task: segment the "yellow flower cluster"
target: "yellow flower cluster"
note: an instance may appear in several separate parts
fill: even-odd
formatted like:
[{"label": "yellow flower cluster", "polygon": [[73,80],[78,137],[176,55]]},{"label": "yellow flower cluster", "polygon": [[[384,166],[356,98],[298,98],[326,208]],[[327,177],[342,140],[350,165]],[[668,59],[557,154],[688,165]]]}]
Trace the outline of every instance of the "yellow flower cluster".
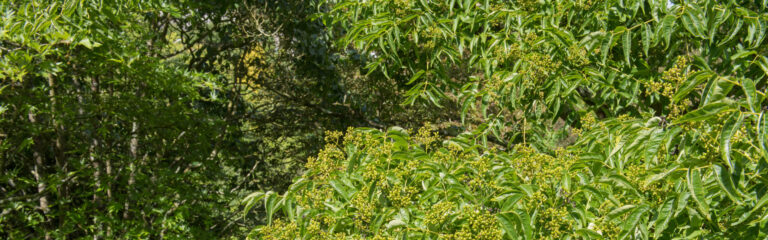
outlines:
[{"label": "yellow flower cluster", "polygon": [[409,7],[412,1],[413,0],[395,0],[393,1],[395,5],[401,8],[405,8]]},{"label": "yellow flower cluster", "polygon": [[547,195],[546,195],[541,191],[537,191],[532,194],[529,198],[525,205],[526,208],[530,210],[535,209],[543,205],[547,200]]},{"label": "yellow flower cluster", "polygon": [[516,0],[517,3],[520,8],[521,9],[525,11],[535,11],[538,7],[538,1],[536,0]]},{"label": "yellow flower cluster", "polygon": [[419,166],[419,161],[412,159],[401,159],[398,161],[394,161],[390,167],[394,166],[395,167],[389,171],[398,179],[405,179],[413,175]]},{"label": "yellow flower cluster", "polygon": [[539,219],[539,223],[544,225],[544,229],[545,229],[549,232],[549,236],[553,239],[560,239],[561,237],[567,230],[572,228],[572,221],[567,218],[568,212],[565,207],[558,207],[556,208],[548,208],[543,211]]},{"label": "yellow flower cluster", "polygon": [[[300,229],[296,222],[287,223],[277,218],[272,224],[264,227],[258,232],[259,239],[270,240],[287,240],[302,239]],[[311,219],[306,229],[306,233],[305,235],[310,237],[305,239],[311,240],[338,240],[347,239],[346,234],[342,232],[336,233],[330,233],[326,231],[321,227],[321,223],[313,219]]]},{"label": "yellow flower cluster", "polygon": [[524,37],[523,41],[525,42],[528,48],[532,48],[536,43],[539,40],[539,36],[534,32],[528,32]]},{"label": "yellow flower cluster", "polygon": [[581,128],[573,128],[572,131],[573,134],[577,136],[581,136],[582,132],[583,134],[583,129]]},{"label": "yellow flower cluster", "polygon": [[342,232],[332,234],[327,232],[322,229],[320,223],[314,220],[311,220],[309,226],[307,227],[307,231],[306,236],[309,236],[308,240],[339,240],[346,239],[346,235]]},{"label": "yellow flower cluster", "polygon": [[396,208],[401,208],[406,207],[412,204],[412,199],[414,195],[418,192],[417,188],[409,186],[403,186],[400,184],[396,184],[389,189],[387,197],[392,203]]},{"label": "yellow flower cluster", "polygon": [[662,79],[669,82],[677,84],[684,82],[687,78],[686,70],[689,64],[689,57],[685,56],[678,56],[677,61],[671,69],[666,70],[663,74]]},{"label": "yellow flower cluster", "polygon": [[528,64],[528,68],[522,72],[530,77],[535,83],[539,83],[557,71],[561,64],[561,62],[554,60],[548,55],[536,52],[533,52],[523,56],[523,61]]},{"label": "yellow flower cluster", "polygon": [[475,160],[470,162],[470,166],[477,171],[480,175],[487,173],[491,170],[492,164],[492,159],[489,155],[485,155],[480,157],[476,157]]},{"label": "yellow flower cluster", "polygon": [[504,46],[504,44],[499,44],[494,48],[493,53],[494,58],[502,64],[509,64],[514,63],[514,61],[518,59],[522,56],[522,52],[518,43],[513,43],[508,46]]},{"label": "yellow flower cluster", "polygon": [[583,117],[581,118],[581,122],[582,128],[587,129],[585,130],[590,130],[597,121],[594,113],[588,113]]},{"label": "yellow flower cluster", "polygon": [[534,149],[524,146],[519,145],[515,147],[515,151],[519,154],[513,166],[516,168],[519,175],[524,182],[530,183],[536,180],[536,184],[546,189],[550,187],[547,181],[548,179],[552,182],[559,182],[562,177],[562,172],[568,169],[575,163],[575,159],[571,157],[553,157],[549,155],[537,153]]},{"label": "yellow flower cluster", "polygon": [[360,131],[356,131],[353,127],[349,127],[346,131],[346,133],[343,139],[343,146],[349,146],[368,147],[376,144],[371,135]]},{"label": "yellow flower cluster", "polygon": [[407,15],[408,12],[413,1],[414,0],[395,0],[391,2],[393,2],[395,6],[395,14],[398,16],[403,16]]},{"label": "yellow flower cluster", "polygon": [[487,211],[485,211],[478,207],[467,207],[462,210],[462,218],[466,220],[466,223],[461,226],[461,229],[452,234],[446,235],[444,239],[453,240],[495,240],[502,239],[501,231],[498,222],[493,214],[491,214]]},{"label": "yellow flower cluster", "polygon": [[441,148],[432,155],[432,159],[436,162],[441,163],[454,163],[458,161],[462,161],[463,162],[473,158],[473,153],[464,150],[461,146],[454,144],[449,144],[444,147],[446,148]]},{"label": "yellow flower cluster", "polygon": [[635,164],[627,167],[627,168],[624,172],[624,174],[630,183],[637,187],[641,193],[645,193],[647,197],[649,197],[651,201],[661,204],[666,197],[666,193],[663,189],[662,180],[646,186],[644,180],[648,174],[647,169],[643,165],[639,164]]},{"label": "yellow flower cluster", "polygon": [[325,215],[321,217],[320,221],[327,226],[332,227],[330,226],[335,226],[337,221],[334,217]]},{"label": "yellow flower cluster", "polygon": [[376,158],[385,157],[389,156],[392,152],[393,146],[394,148],[394,143],[392,142],[384,142],[382,143],[377,145],[373,145],[376,147],[371,147],[366,149],[368,152],[368,154]]},{"label": "yellow flower cluster", "polygon": [[300,235],[298,227],[295,222],[286,223],[279,219],[276,219],[272,224],[264,227],[259,231],[260,239],[269,240],[279,240],[296,239]]},{"label": "yellow flower cluster", "polygon": [[580,122],[581,122],[581,126],[582,127],[573,129],[573,133],[577,135],[578,137],[584,130],[588,131],[594,128],[594,126],[597,122],[595,115],[595,114],[590,112],[581,117]]},{"label": "yellow flower cluster", "polygon": [[[671,100],[677,92],[677,90],[687,79],[692,74],[696,71],[688,71],[690,64],[690,57],[686,56],[679,56],[672,68],[665,70],[662,75],[661,81],[650,81],[645,83],[646,87],[646,95],[650,95],[654,93],[659,93],[663,96]],[[682,115],[689,107],[693,105],[689,99],[685,99],[677,104],[673,104],[669,105],[670,111],[668,118],[673,119]]]},{"label": "yellow flower cluster", "polygon": [[324,140],[326,144],[330,144],[333,146],[339,146],[340,141],[341,137],[342,139],[343,133],[339,131],[326,131],[325,134]]},{"label": "yellow flower cluster", "polygon": [[624,114],[620,115],[616,118],[617,120],[622,122],[627,121],[633,119],[629,114]]},{"label": "yellow flower cluster", "polygon": [[335,171],[339,170],[340,166],[338,163],[338,160],[344,159],[344,153],[340,150],[334,145],[328,144],[324,149],[320,151],[317,158],[313,157],[309,158],[305,166],[312,176],[313,179],[321,182],[325,180]]},{"label": "yellow flower cluster", "polygon": [[321,186],[309,189],[305,189],[301,191],[297,196],[297,201],[300,206],[307,208],[313,208],[318,209],[323,207],[323,202],[334,192],[329,186],[325,185],[321,185]]},{"label": "yellow flower cluster", "polygon": [[437,203],[429,208],[425,215],[424,222],[428,225],[438,225],[444,223],[451,214],[454,207],[454,203],[449,201],[445,201]]},{"label": "yellow flower cluster", "polygon": [[[687,153],[691,158],[704,161],[714,161],[720,158],[719,145],[720,147],[719,134],[719,130],[723,129],[723,125],[727,118],[727,113],[721,113],[717,115],[718,121],[714,121],[710,123],[698,121],[687,122],[680,126],[686,131],[697,131],[703,133],[698,135],[698,139],[697,144],[699,144],[703,151]],[[732,142],[744,141],[740,139],[733,139]],[[734,135],[739,134],[741,138],[741,129]],[[708,131],[700,131],[708,128]]]},{"label": "yellow flower cluster", "polygon": [[577,67],[586,65],[590,64],[590,60],[589,59],[585,48],[580,46],[576,44],[574,44],[568,47],[568,55],[566,59],[570,64]]},{"label": "yellow flower cluster", "polygon": [[619,234],[621,233],[621,229],[614,223],[607,219],[608,218],[604,216],[599,218],[598,218],[596,222],[599,223],[594,225],[591,229],[599,233],[606,239],[619,239]]},{"label": "yellow flower cluster", "polygon": [[368,192],[370,191],[370,187],[366,186],[357,192],[353,198],[350,203],[353,207],[357,209],[355,212],[354,221],[356,228],[361,229],[366,229],[372,218],[375,208],[374,204],[369,201],[367,197]]},{"label": "yellow flower cluster", "polygon": [[576,1],[574,4],[577,8],[584,9],[589,9],[595,4],[599,2],[599,0],[578,0],[580,1]]},{"label": "yellow flower cluster", "polygon": [[426,151],[428,151],[433,147],[432,144],[436,142],[439,137],[438,133],[434,131],[433,132],[433,127],[431,123],[427,122],[420,128],[419,127],[418,133],[413,137],[413,141],[417,144],[423,144],[425,148]]},{"label": "yellow flower cluster", "polygon": [[491,78],[486,81],[484,88],[489,89],[489,93],[492,101],[498,101],[500,96],[496,93],[502,91],[507,88],[508,82],[505,83],[501,78],[501,77],[498,73],[494,73],[491,77]]},{"label": "yellow flower cluster", "polygon": [[674,95],[677,87],[687,79],[687,75],[686,70],[688,66],[689,62],[688,57],[684,56],[679,56],[676,62],[673,67],[665,71],[663,74],[660,82],[653,81],[646,83],[647,88],[646,90],[646,94],[658,93],[661,92],[661,95],[671,99]]},{"label": "yellow flower cluster", "polygon": [[393,240],[396,238],[391,237],[387,237],[380,235],[376,235],[370,240]]},{"label": "yellow flower cluster", "polygon": [[385,176],[383,172],[378,169],[377,165],[373,163],[368,163],[365,167],[363,174],[364,179],[368,182],[372,182],[376,181],[380,182],[383,181]]}]

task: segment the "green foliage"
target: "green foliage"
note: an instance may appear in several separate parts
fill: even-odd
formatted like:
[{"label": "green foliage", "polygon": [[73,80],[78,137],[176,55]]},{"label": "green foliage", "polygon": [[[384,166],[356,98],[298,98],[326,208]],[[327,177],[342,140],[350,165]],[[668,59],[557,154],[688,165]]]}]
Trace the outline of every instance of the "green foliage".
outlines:
[{"label": "green foliage", "polygon": [[[428,134],[409,134],[394,127],[385,132],[367,129],[349,130],[343,140],[332,140],[285,193],[256,193],[246,200],[246,210],[263,202],[270,222],[255,229],[252,237],[274,239],[306,239],[320,233],[339,238],[355,239],[364,237],[395,238],[450,239],[467,236],[496,239],[583,238],[588,239],[767,238],[768,223],[765,169],[768,164],[765,143],[765,93],[768,64],[765,26],[768,22],[765,4],[746,1],[491,1],[361,1],[326,1],[327,12],[314,15],[329,27],[337,48],[369,55],[366,65],[369,74],[379,74],[409,88],[399,99],[404,106],[426,103],[436,109],[457,108],[462,127],[470,132],[447,138],[440,144],[430,144],[435,137]],[[480,218],[485,225],[475,225]]]},{"label": "green foliage", "polygon": [[[251,237],[265,239],[470,239],[593,239],[768,238],[766,115],[768,5],[764,1],[566,0],[391,0],[108,1],[9,0],[0,4],[0,239],[194,239]],[[416,127],[432,121],[415,133],[391,126]]]},{"label": "green foliage", "polygon": [[578,142],[567,150],[560,149],[552,153],[542,153],[520,144],[510,151],[483,148],[478,135],[466,134],[440,142],[434,133],[425,128],[414,134],[399,128],[391,128],[385,132],[372,129],[350,129],[343,138],[340,133],[328,133],[326,148],[307,163],[307,171],[283,194],[257,192],[245,199],[246,211],[263,204],[270,220],[267,225],[255,229],[250,238],[263,239],[357,239],[367,236],[376,239],[414,238],[437,239],[561,239],[570,237],[592,239],[638,239],[707,236],[727,238],[758,238],[766,236],[764,181],[759,174],[765,162],[760,148],[749,145],[749,129],[741,128],[734,139],[738,162],[727,164],[706,145],[698,145],[692,137],[711,138],[712,144],[717,144],[718,131],[682,126],[661,127],[659,118],[644,121],[624,117],[595,123],[584,132]]},{"label": "green foliage", "polygon": [[10,239],[144,239],[148,238],[183,239],[225,236],[222,223],[232,218],[230,199],[243,197],[233,190],[233,162],[225,159],[241,154],[236,149],[223,147],[237,140],[228,116],[220,113],[232,100],[215,97],[217,93],[228,92],[217,88],[225,83],[215,74],[192,71],[170,59],[160,57],[162,51],[172,47],[164,38],[162,29],[169,30],[158,19],[179,17],[184,7],[161,1],[3,1],[0,5],[3,14],[0,30],[0,124],[0,237]]},{"label": "green foliage", "polygon": [[369,72],[379,72],[410,87],[402,100],[404,104],[414,104],[422,99],[436,107],[453,106],[460,108],[460,120],[471,129],[483,125],[483,134],[496,138],[504,144],[522,142],[529,137],[542,138],[560,126],[556,122],[560,120],[573,127],[579,126],[579,119],[593,112],[602,117],[617,117],[625,113],[635,117],[665,116],[670,119],[706,104],[720,101],[745,79],[748,84],[763,77],[768,69],[765,54],[766,6],[750,2],[695,1],[673,2],[649,0],[625,1],[502,1],[486,0],[448,1],[363,1],[335,0],[326,2],[329,12],[316,16],[341,35],[334,35],[338,47],[345,49],[352,48],[373,56],[367,65]]}]

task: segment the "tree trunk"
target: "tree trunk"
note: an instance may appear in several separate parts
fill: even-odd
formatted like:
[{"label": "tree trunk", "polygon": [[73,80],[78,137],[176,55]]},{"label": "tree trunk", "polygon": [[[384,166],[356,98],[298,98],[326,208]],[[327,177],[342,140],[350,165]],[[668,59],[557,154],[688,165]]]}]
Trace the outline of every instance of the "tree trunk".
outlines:
[{"label": "tree trunk", "polygon": [[[63,138],[64,131],[57,108],[58,104],[55,88],[56,88],[54,76],[48,76],[49,94],[49,98],[51,102],[50,110],[51,118],[51,123],[53,127],[55,136],[54,143],[54,159],[57,167],[64,175],[68,175],[68,165],[64,154],[65,150],[63,146],[64,141]],[[66,182],[62,182],[57,189],[59,198],[66,200],[68,197],[68,187]],[[63,212],[67,212],[68,210],[66,203],[59,206],[59,211]],[[63,226],[67,220],[63,218],[59,218],[59,226]]]},{"label": "tree trunk", "polygon": [[138,161],[138,146],[139,142],[138,135],[139,126],[138,122],[134,119],[132,123],[131,132],[131,137],[129,145],[129,157],[131,158],[131,162],[129,166],[129,177],[126,190],[127,194],[124,206],[123,219],[130,219],[130,203],[133,198],[132,197],[133,188],[135,183],[135,176],[136,164]]},{"label": "tree trunk", "polygon": [[[99,113],[96,112],[92,121],[89,151],[89,159],[94,171],[93,175],[95,188],[93,195],[94,210],[97,212],[102,212],[102,200],[98,190],[102,187],[101,181],[102,177],[102,171],[100,163],[96,156],[100,143],[98,135],[98,132],[100,121]],[[91,82],[91,105],[95,107],[100,103],[100,92],[98,78],[94,77]],[[96,227],[97,232],[93,235],[93,239],[96,240],[101,239],[101,235],[103,234],[103,225],[97,217],[98,214],[94,214],[93,223]]]},{"label": "tree trunk", "polygon": [[[40,148],[39,138],[36,136],[34,136],[35,142],[32,148],[33,152],[33,160],[34,164],[33,168],[32,173],[38,183],[37,188],[39,204],[39,208],[43,213],[44,217],[49,211],[48,200],[45,191],[46,187],[44,171],[44,162],[41,149]],[[30,125],[34,126],[37,122],[36,116],[33,110],[29,110],[28,114],[28,118]],[[51,239],[49,234],[47,231],[45,234],[45,239]],[[47,223],[43,223],[44,229],[48,230]]]}]

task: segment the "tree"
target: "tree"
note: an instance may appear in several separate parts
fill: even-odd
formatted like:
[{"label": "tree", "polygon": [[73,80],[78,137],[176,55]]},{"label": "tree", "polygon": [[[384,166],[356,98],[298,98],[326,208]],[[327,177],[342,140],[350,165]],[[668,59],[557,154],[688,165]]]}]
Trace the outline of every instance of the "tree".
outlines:
[{"label": "tree", "polygon": [[[465,235],[499,238],[661,238],[709,236],[758,238],[765,235],[765,182],[761,176],[765,166],[764,127],[765,77],[768,73],[765,38],[766,6],[751,2],[683,1],[339,1],[326,1],[327,13],[315,15],[327,25],[337,48],[372,57],[366,69],[411,87],[402,100],[405,105],[427,103],[438,109],[445,106],[458,108],[466,134],[447,139],[439,146],[426,145],[396,129],[369,133],[359,143],[356,131],[347,132],[342,144],[332,144],[316,158],[326,164],[308,163],[309,170],[284,193],[256,192],[246,199],[246,207],[263,201],[272,222],[254,229],[253,237],[284,239],[317,235],[392,238],[461,239]],[[472,232],[480,226],[473,223],[490,221],[487,232]],[[312,196],[322,196],[316,205],[302,204]],[[417,162],[401,169],[402,163]],[[451,153],[460,157],[444,158]]]},{"label": "tree", "polygon": [[0,49],[2,53],[1,89],[2,115],[0,122],[0,166],[2,170],[0,234],[8,238],[81,238],[87,236],[97,239],[112,238],[186,238],[224,235],[225,223],[232,215],[227,204],[238,195],[231,192],[232,163],[225,154],[220,154],[222,147],[235,139],[225,130],[237,123],[222,112],[233,102],[216,96],[228,91],[216,88],[221,85],[218,75],[187,70],[184,65],[174,64],[175,59],[162,57],[164,51],[175,46],[168,39],[172,22],[163,20],[193,14],[190,10],[160,1],[105,2],[12,1],[0,4],[0,11],[4,12]]}]

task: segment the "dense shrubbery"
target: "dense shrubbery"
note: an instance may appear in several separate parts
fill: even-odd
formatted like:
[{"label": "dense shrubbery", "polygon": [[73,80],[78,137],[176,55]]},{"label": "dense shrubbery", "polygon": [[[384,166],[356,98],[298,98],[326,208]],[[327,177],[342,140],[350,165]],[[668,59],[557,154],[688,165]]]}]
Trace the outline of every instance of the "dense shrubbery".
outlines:
[{"label": "dense shrubbery", "polygon": [[402,95],[403,105],[426,103],[438,108],[459,107],[459,119],[467,133],[437,137],[426,130],[414,135],[392,128],[386,131],[351,129],[341,141],[333,132],[324,151],[307,165],[307,172],[283,194],[258,192],[245,199],[248,207],[258,206],[268,214],[268,224],[254,229],[253,237],[277,239],[310,238],[319,234],[341,238],[497,239],[582,238],[586,239],[763,238],[768,236],[766,156],[765,80],[768,68],[765,39],[768,22],[765,5],[748,1],[477,1],[364,1],[342,0],[325,2],[328,12],[315,15],[332,30],[338,48],[367,54],[369,74],[380,74],[411,87]]},{"label": "dense shrubbery", "polygon": [[[700,237],[752,238],[766,236],[766,197],[761,190],[765,183],[758,176],[758,162],[748,159],[761,156],[757,149],[744,148],[736,163],[742,171],[737,174],[729,173],[723,163],[710,163],[695,159],[681,161],[678,154],[667,154],[665,148],[679,143],[683,127],[668,129],[661,127],[659,118],[643,121],[624,117],[589,125],[581,141],[569,149],[559,149],[551,153],[543,153],[521,144],[508,151],[489,149],[477,144],[477,137],[469,133],[443,141],[426,127],[414,134],[399,128],[392,128],[385,132],[371,129],[349,129],[343,138],[339,132],[328,133],[326,148],[316,157],[309,160],[306,173],[283,194],[257,192],[246,198],[247,209],[263,204],[271,224],[256,229],[251,237],[259,239],[399,239],[403,237],[435,239],[495,239],[510,238],[533,239],[560,239],[570,237],[593,239]],[[697,156],[708,154],[705,148],[693,149]],[[748,141],[737,136],[734,140],[738,146]],[[615,134],[605,133],[614,128]]]}]

